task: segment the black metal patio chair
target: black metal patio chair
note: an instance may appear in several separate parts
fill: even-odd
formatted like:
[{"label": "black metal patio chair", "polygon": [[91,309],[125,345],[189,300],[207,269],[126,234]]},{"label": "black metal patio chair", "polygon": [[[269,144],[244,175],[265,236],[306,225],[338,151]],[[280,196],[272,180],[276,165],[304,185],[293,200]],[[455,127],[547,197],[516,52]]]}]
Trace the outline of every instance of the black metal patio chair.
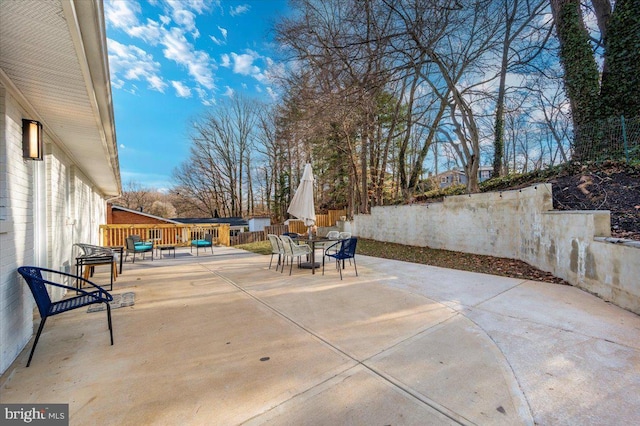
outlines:
[{"label": "black metal patio chair", "polygon": [[[342,281],[342,269],[344,269],[346,259],[353,260],[356,276],[358,276],[357,267],[355,257],[357,238],[354,237],[339,241],[328,247],[325,251],[323,258],[323,276],[324,272],[325,256],[335,259],[337,268],[340,272],[340,277]],[[339,250],[337,252],[333,251],[333,246],[339,246]]]},{"label": "black metal patio chair", "polygon": [[[38,308],[41,318],[40,324],[27,362],[27,367],[29,367],[37,344],[47,318],[58,314],[90,305],[95,304],[105,303],[107,312],[108,326],[110,333],[111,345],[113,345],[113,332],[111,314],[111,307],[109,304],[113,299],[112,295],[101,287],[81,277],[54,270],[32,266],[24,266],[17,269],[28,285],[32,293]],[[65,298],[53,303],[47,290],[47,286],[52,286],[62,288],[76,292],[77,296]],[[52,281],[44,277],[43,274],[48,277],[57,276],[62,279],[79,280],[88,286],[96,289],[92,291],[89,291],[69,286]]]}]

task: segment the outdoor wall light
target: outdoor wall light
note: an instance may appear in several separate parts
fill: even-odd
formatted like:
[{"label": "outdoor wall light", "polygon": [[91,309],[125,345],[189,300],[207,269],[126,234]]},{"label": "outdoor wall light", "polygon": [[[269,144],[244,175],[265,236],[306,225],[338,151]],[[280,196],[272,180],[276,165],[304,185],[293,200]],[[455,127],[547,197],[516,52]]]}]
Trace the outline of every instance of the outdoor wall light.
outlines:
[{"label": "outdoor wall light", "polygon": [[41,123],[37,121],[28,119],[22,119],[23,127],[23,158],[34,160],[43,160],[43,128]]}]

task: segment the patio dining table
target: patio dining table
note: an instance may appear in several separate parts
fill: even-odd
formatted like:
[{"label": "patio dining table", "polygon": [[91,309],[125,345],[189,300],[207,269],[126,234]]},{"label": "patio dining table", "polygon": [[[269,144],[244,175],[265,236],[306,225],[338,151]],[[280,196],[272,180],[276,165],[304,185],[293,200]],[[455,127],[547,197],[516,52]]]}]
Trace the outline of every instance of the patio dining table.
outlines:
[{"label": "patio dining table", "polygon": [[315,269],[320,267],[320,263],[315,263],[315,254],[316,244],[321,243],[337,241],[324,237],[314,237],[310,238],[306,236],[295,239],[299,243],[304,243],[310,246],[311,250],[309,262],[305,262],[300,265],[301,268],[310,269],[312,270],[312,274],[315,274]]}]

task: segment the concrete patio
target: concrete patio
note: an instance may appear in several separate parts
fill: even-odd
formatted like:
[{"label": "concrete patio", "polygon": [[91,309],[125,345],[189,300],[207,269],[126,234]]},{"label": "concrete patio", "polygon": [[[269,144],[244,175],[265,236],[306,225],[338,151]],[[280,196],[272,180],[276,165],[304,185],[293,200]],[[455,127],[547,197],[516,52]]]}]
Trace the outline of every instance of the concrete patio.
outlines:
[{"label": "concrete patio", "polygon": [[[324,275],[294,268],[292,276],[268,269],[269,257],[218,246],[214,255],[191,256],[188,249],[179,249],[176,257],[127,263],[112,293],[135,292],[135,305],[113,310],[115,346],[110,346],[105,312],[88,313],[80,309],[48,320],[30,367],[25,368],[31,342],[0,380],[0,403],[70,403],[70,424],[131,425],[159,424],[232,425],[236,424],[321,425],[542,424],[547,425],[636,424],[640,416],[640,317],[572,287],[451,270],[363,256],[357,256],[359,277],[347,266],[343,281],[331,266]],[[98,284],[108,282],[106,270],[93,277]]]}]

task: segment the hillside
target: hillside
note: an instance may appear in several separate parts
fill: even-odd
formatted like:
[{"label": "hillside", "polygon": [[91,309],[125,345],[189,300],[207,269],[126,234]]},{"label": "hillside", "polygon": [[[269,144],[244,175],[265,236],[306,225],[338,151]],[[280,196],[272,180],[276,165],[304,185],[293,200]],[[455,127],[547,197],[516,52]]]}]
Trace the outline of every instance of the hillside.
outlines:
[{"label": "hillside", "polygon": [[556,210],[609,210],[611,214],[612,236],[622,238],[640,240],[640,165],[629,165],[622,163],[604,163],[602,164],[568,164],[548,170],[538,171],[514,177],[499,178],[490,180],[481,184],[483,192],[516,189],[538,183],[551,183],[553,190],[553,205]]}]

